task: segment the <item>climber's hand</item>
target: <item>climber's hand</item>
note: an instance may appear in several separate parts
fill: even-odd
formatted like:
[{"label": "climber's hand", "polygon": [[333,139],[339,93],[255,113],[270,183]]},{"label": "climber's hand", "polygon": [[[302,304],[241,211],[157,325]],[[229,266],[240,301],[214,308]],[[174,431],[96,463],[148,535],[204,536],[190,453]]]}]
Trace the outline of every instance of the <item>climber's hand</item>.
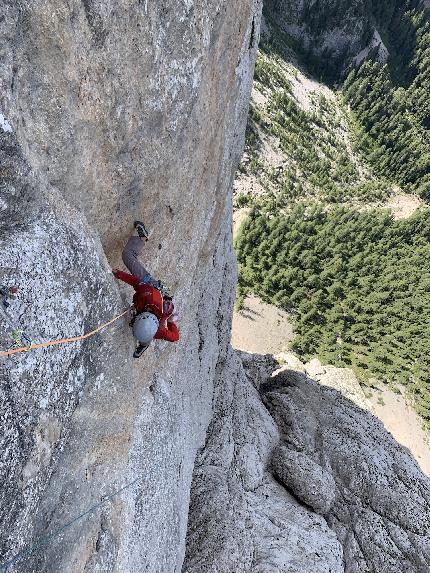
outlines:
[{"label": "climber's hand", "polygon": [[167,320],[168,323],[172,322],[174,323],[178,323],[180,321],[180,317],[177,312],[174,312]]},{"label": "climber's hand", "polygon": [[170,317],[173,313],[174,311],[174,306],[173,302],[171,298],[165,298],[163,302],[163,313],[166,317]]}]

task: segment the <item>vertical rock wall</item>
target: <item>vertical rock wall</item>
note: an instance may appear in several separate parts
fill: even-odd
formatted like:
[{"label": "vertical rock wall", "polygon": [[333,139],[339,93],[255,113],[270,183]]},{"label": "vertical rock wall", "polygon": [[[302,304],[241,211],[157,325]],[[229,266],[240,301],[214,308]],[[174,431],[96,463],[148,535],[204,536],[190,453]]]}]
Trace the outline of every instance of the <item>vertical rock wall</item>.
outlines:
[{"label": "vertical rock wall", "polygon": [[390,54],[401,59],[405,49],[402,31],[402,22],[405,12],[412,9],[422,9],[426,5],[420,0],[393,0],[389,2],[379,2],[375,0],[265,0],[266,16],[284,30],[291,38],[316,77],[322,77],[331,82],[337,83],[353,61],[359,63],[370,54],[381,61],[386,61]]},{"label": "vertical rock wall", "polygon": [[[25,4],[3,1],[4,16],[0,23],[1,122],[0,225],[0,281],[19,284],[20,296],[10,312],[39,341],[83,333],[118,313],[130,303],[130,288],[116,284],[108,265],[121,265],[119,254],[137,216],[144,219],[153,232],[144,257],[149,269],[171,287],[182,319],[179,344],[156,343],[138,363],[131,358],[133,343],[125,318],[89,341],[2,359],[0,366],[1,418],[0,510],[1,564],[33,542],[100,503],[93,511],[13,565],[12,572],[168,572],[180,570],[182,564],[191,479],[196,449],[203,444],[212,409],[213,382],[228,349],[235,274],[231,242],[231,180],[241,152],[259,28],[260,1],[122,0],[116,2],[89,0],[37,0]],[[0,323],[1,348],[10,344],[5,323]],[[126,485],[127,489],[110,500],[106,497]]]}]

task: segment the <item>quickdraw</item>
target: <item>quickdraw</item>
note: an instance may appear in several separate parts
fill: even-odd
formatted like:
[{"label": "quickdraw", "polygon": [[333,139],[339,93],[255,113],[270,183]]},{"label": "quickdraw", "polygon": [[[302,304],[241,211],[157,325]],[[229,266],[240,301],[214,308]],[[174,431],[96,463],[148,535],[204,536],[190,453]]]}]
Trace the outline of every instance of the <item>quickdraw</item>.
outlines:
[{"label": "quickdraw", "polygon": [[34,345],[35,341],[31,340],[25,333],[15,330],[11,332],[11,337],[15,342],[18,348],[25,348],[24,352],[25,351],[29,351]]}]

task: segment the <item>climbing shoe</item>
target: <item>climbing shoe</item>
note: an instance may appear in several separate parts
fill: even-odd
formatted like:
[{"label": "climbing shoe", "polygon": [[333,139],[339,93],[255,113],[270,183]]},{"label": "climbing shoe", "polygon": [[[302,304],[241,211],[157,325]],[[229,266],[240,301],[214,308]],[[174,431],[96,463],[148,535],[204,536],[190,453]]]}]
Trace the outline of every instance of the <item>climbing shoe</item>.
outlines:
[{"label": "climbing shoe", "polygon": [[139,237],[143,238],[147,241],[149,238],[149,233],[145,227],[144,223],[136,220],[134,223],[134,227],[137,231]]},{"label": "climbing shoe", "polygon": [[140,358],[140,357],[145,351],[149,346],[149,344],[144,345],[144,344],[139,343],[134,352],[133,355],[134,358]]}]

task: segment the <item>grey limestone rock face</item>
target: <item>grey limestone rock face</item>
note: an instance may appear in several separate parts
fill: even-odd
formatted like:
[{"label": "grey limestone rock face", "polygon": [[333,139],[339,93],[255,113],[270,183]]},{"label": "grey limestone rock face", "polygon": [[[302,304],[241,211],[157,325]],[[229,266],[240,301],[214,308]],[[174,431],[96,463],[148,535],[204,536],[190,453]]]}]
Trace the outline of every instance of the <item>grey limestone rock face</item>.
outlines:
[{"label": "grey limestone rock face", "polygon": [[[216,386],[214,416],[209,427],[205,446],[196,460],[191,497],[189,525],[184,573],[275,573],[284,572],[335,573],[343,571],[341,545],[323,518],[304,506],[284,487],[277,482],[269,469],[272,452],[279,442],[279,431],[273,419],[265,408],[255,387],[245,374],[238,358],[234,353],[230,353],[223,364]],[[257,365],[262,357],[257,357]]]},{"label": "grey limestone rock face", "polygon": [[[274,452],[274,469],[291,492],[308,505],[323,513],[327,522],[343,546],[344,571],[348,573],[363,573],[369,571],[383,573],[424,572],[430,568],[430,481],[421,471],[409,452],[399,445],[371,413],[355,404],[335,389],[319,384],[303,373],[285,369],[261,386],[262,397],[280,432],[282,445]],[[321,488],[321,507],[315,505],[315,494],[317,485]]]},{"label": "grey limestone rock face", "polygon": [[[171,288],[182,319],[179,344],[157,343],[137,362],[131,358],[134,345],[126,317],[86,341],[20,354],[0,361],[0,448],[0,564],[96,505],[91,512],[9,569],[14,573],[71,572],[171,573],[181,569],[185,548],[190,486],[196,451],[203,444],[212,409],[213,383],[229,343],[236,268],[231,240],[231,183],[242,149],[259,29],[261,1],[125,0],[48,0],[23,2],[3,1],[0,23],[0,281],[19,286],[19,297],[10,310],[14,321],[25,328],[38,342],[83,334],[127,308],[131,301],[131,289],[114,281],[110,266],[121,266],[121,249],[133,229],[133,220],[141,217],[153,232],[144,254],[144,264]],[[11,345],[6,324],[0,323],[1,350]],[[126,485],[121,494],[108,498]]]},{"label": "grey limestone rock face", "polygon": [[323,515],[327,514],[333,505],[336,495],[336,486],[333,476],[307,455],[301,452],[295,451],[281,445],[276,448],[273,453],[271,463],[274,474],[282,484],[288,489],[299,499],[314,510],[314,511]]},{"label": "grey limestone rock face", "polygon": [[279,366],[279,364],[274,356],[269,354],[263,355],[259,355],[237,350],[236,349],[236,354],[240,357],[245,373],[250,381],[253,383],[258,390],[260,384],[266,380]]},{"label": "grey limestone rock face", "polygon": [[[255,368],[251,368],[251,355],[227,355],[216,384],[214,416],[209,427],[205,445],[196,461],[191,496],[190,517],[184,573],[278,572],[423,573],[429,570],[430,482],[407,451],[397,443],[373,415],[330,386],[327,379],[320,385],[306,374],[304,364],[298,371],[285,366],[269,378],[260,367],[267,357],[255,356]],[[246,375],[238,361],[239,356],[245,359]],[[249,379],[251,370],[258,377],[253,384]],[[334,371],[336,387],[340,373]]]}]

